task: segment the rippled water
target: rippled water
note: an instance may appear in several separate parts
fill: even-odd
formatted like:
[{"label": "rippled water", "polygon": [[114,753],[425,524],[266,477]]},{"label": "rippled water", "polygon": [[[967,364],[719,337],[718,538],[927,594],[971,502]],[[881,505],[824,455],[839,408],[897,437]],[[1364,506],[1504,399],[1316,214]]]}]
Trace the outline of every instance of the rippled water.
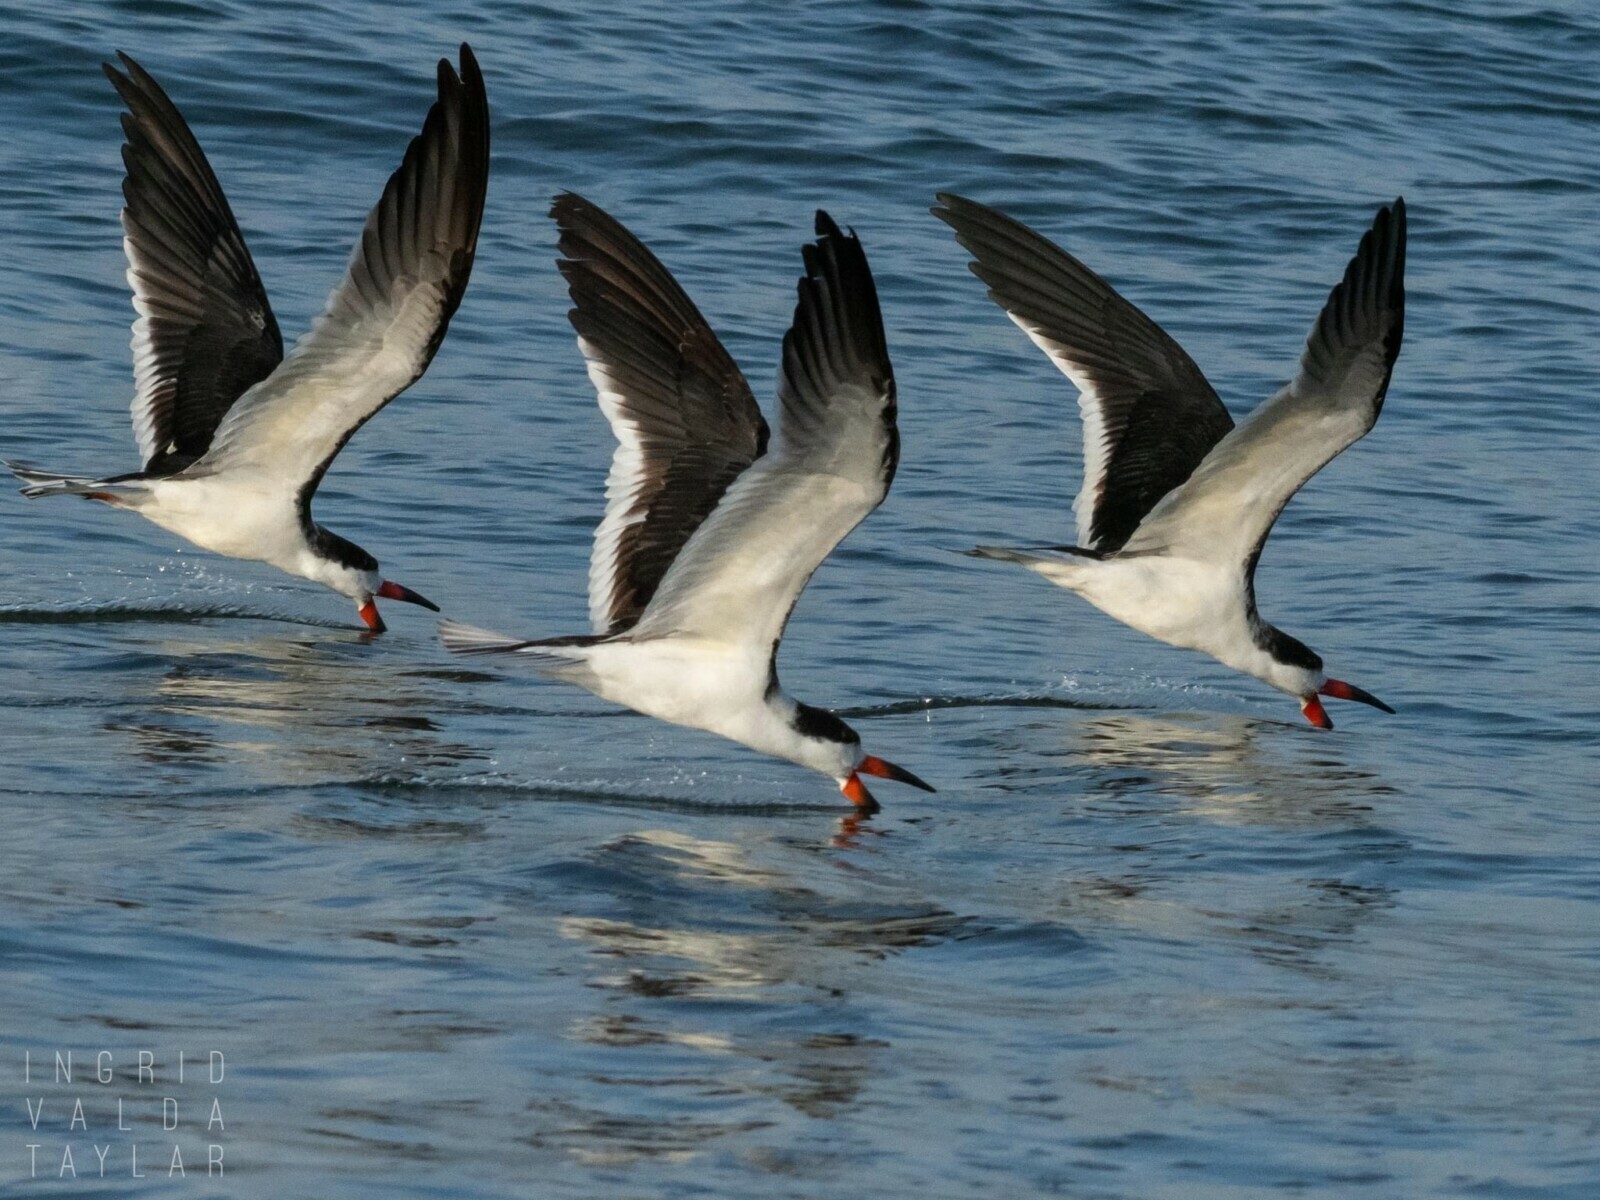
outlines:
[{"label": "rippled water", "polygon": [[[4,454],[85,472],[132,467],[115,97],[97,67],[117,47],[139,56],[191,116],[243,223],[288,337],[304,329],[430,97],[432,62],[466,37],[482,57],[497,124],[489,209],[472,289],[430,374],[350,445],[319,496],[318,515],[459,619],[537,635],[583,631],[587,546],[612,445],[571,340],[545,207],[557,188],[578,189],[618,214],[663,254],[767,396],[814,206],[860,230],[878,275],[901,392],[904,463],[889,500],[818,573],[783,650],[788,689],[843,711],[875,748],[940,785],[936,797],[884,786],[882,817],[851,828],[827,782],[711,738],[613,711],[585,694],[446,657],[424,612],[392,605],[390,636],[364,640],[345,601],[261,567],[208,557],[121,513],[0,498],[0,1189],[4,1195],[438,1197],[1061,1195],[1146,1200],[1257,1196],[1581,1198],[1600,1194],[1597,542],[1600,16],[1586,3],[1024,4],[887,3],[420,6],[101,1],[4,9],[0,370]],[[940,188],[998,203],[1075,249],[1169,328],[1239,412],[1278,385],[1376,205],[1404,193],[1412,215],[1407,340],[1381,424],[1289,506],[1261,566],[1262,608],[1400,714],[1340,706],[1333,735],[1306,727],[1290,702],[1207,661],[1144,640],[1029,575],[956,555],[975,540],[1060,540],[1079,473],[1073,391],[985,298],[928,204]],[[208,1144],[225,1146],[226,1178],[204,1180]],[[72,1050],[78,1075],[54,1083],[54,1054]],[[180,1102],[180,1130],[161,1129],[162,1095]]]}]

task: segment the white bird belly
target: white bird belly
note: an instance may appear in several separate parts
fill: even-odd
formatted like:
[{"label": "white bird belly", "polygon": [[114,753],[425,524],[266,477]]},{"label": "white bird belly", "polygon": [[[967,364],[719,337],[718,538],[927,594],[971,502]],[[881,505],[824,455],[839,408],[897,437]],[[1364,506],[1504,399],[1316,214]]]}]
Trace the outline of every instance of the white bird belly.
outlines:
[{"label": "white bird belly", "polygon": [[1045,563],[1034,569],[1060,585],[1074,591],[1107,614],[1144,634],[1173,645],[1205,652],[1226,662],[1248,647],[1253,648],[1242,571],[1195,560],[1153,555],[1123,559],[1091,560],[1060,567]]},{"label": "white bird belly", "polygon": [[740,648],[696,639],[670,637],[597,644],[589,650],[585,660],[593,678],[584,684],[599,696],[663,720],[719,732],[723,717],[760,700],[764,685],[751,669],[750,656]]},{"label": "white bird belly", "polygon": [[586,671],[563,676],[610,701],[667,722],[715,733],[761,752],[809,765],[794,730],[768,700],[769,660],[744,646],[697,638],[665,637],[594,645],[585,656]]},{"label": "white bird belly", "polygon": [[199,547],[229,557],[264,561],[292,571],[305,546],[304,530],[292,495],[286,495],[281,486],[254,485],[237,477],[216,476],[151,481],[147,498],[136,506],[141,515]]}]

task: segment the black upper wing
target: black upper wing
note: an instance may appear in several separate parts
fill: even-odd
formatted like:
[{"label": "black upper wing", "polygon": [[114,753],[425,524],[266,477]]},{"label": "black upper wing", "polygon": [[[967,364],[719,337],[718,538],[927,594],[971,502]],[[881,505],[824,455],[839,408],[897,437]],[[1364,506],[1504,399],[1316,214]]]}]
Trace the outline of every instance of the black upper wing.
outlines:
[{"label": "black upper wing", "polygon": [[1028,227],[987,206],[950,194],[941,194],[933,213],[955,230],[958,241],[975,256],[970,269],[989,287],[989,294],[1079,388],[1084,430],[1084,481],[1074,505],[1079,546],[1106,554],[1121,548],[1159,499],[1183,482],[1233,426],[1231,417],[1198,367],[1170,336],[1084,264]]},{"label": "black upper wing", "polygon": [[595,536],[590,573],[590,617],[597,633],[619,633],[635,624],[681,549],[716,506],[732,482],[767,449],[769,431],[747,381],[694,304],[659,260],[620,223],[579,195],[558,195],[550,212],[561,230],[559,267],[567,281],[574,306],[569,313],[603,410],[619,440],[607,484],[607,510]]},{"label": "black upper wing", "polygon": [[225,413],[245,390],[272,372],[283,359],[282,337],[245,241],[212,169],[181,114],[155,80],[127,54],[119,54],[126,74],[107,63],[103,69],[128,107],[121,120],[126,140],[122,153],[126,169],[122,219],[136,319],[132,340],[136,385],[131,414],[145,470],[160,475],[179,470],[204,453]]}]

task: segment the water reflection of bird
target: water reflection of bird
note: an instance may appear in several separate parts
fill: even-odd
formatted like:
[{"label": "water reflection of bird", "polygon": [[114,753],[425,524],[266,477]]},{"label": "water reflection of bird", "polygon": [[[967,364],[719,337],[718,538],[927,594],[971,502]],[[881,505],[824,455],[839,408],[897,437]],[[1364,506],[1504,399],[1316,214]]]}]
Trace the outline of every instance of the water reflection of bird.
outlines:
[{"label": "water reflection of bird", "polygon": [[1066,751],[1075,764],[1104,773],[1096,788],[1114,793],[1130,789],[1185,798],[1187,810],[1227,823],[1282,822],[1297,824],[1345,821],[1361,806],[1361,798],[1389,790],[1372,772],[1327,760],[1327,746],[1318,745],[1319,768],[1313,772],[1277,739],[1261,737],[1263,722],[1251,717],[1221,716],[1186,720],[1158,718],[1136,713],[1092,713],[1068,726]]},{"label": "water reflection of bird", "polygon": [[329,772],[417,770],[481,758],[482,752],[441,740],[432,714],[437,700],[407,681],[407,672],[370,664],[358,673],[317,638],[272,636],[200,645],[173,640],[160,648],[168,667],[155,683],[145,716],[112,722],[135,736],[141,757],[153,762],[247,761],[273,783],[325,778]]},{"label": "water reflection of bird", "polygon": [[969,920],[932,904],[864,898],[852,877],[843,877],[837,898],[795,879],[774,854],[769,860],[749,845],[704,839],[669,830],[640,830],[593,850],[584,871],[607,895],[609,913],[563,918],[561,933],[592,948],[596,961],[595,983],[611,996],[632,1002],[623,1014],[612,1008],[574,1023],[572,1037],[604,1044],[672,1043],[720,1059],[709,1071],[726,1088],[730,1077],[725,1060],[744,1057],[775,1066],[784,1078],[774,1083],[767,1068],[751,1077],[751,1089],[777,1095],[803,1113],[832,1116],[852,1106],[869,1076],[879,1042],[824,1029],[791,1029],[784,1036],[743,1038],[720,1024],[711,1031],[671,1018],[678,1009],[657,1010],[654,1001],[673,1000],[778,1005],[811,1002],[818,992],[840,998],[856,986],[857,974],[888,955],[972,932]]}]

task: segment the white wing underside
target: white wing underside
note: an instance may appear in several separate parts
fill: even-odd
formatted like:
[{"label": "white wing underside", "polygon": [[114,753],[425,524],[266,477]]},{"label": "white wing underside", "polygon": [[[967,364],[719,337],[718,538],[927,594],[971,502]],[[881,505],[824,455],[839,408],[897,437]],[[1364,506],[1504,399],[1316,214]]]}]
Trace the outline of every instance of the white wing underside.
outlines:
[{"label": "white wing underside", "polygon": [[627,416],[626,397],[614,387],[600,351],[580,336],[577,342],[587,362],[587,373],[597,393],[598,403],[617,440],[606,483],[606,510],[594,536],[588,579],[589,614],[594,633],[603,635],[611,628],[611,607],[622,537],[630,527],[643,523],[649,512],[638,504],[643,490],[648,484],[647,462],[641,442],[639,426]]},{"label": "white wing underside", "polygon": [[[151,321],[160,313],[147,300],[139,273],[138,250],[132,239],[124,237],[124,251],[130,264],[125,275],[131,291],[133,306],[137,315],[132,325],[130,345],[136,393],[130,403],[132,427],[141,463],[147,464],[166,448],[157,432],[156,412],[170,401],[177,384],[162,372],[151,332]],[[190,312],[183,315],[198,319],[199,313]]]},{"label": "white wing underside", "polygon": [[1319,469],[1370,430],[1377,414],[1369,403],[1386,378],[1387,370],[1381,354],[1375,354],[1367,368],[1353,373],[1343,388],[1331,392],[1308,384],[1303,375],[1261,404],[1212,450],[1189,479],[1159,502],[1123,548],[1121,554],[1162,553],[1219,562],[1243,562],[1252,555],[1287,502]]},{"label": "white wing underside", "polygon": [[1218,562],[1249,562],[1257,553],[1281,510],[1307,480],[1372,428],[1380,413],[1403,332],[1406,217],[1403,199],[1379,211],[1311,330],[1296,377],[1217,442],[1188,479],[1158,502],[1124,546],[1122,554],[1163,553]]},{"label": "white wing underside", "polygon": [[124,251],[130,264],[125,275],[132,294],[132,303],[137,315],[131,329],[130,347],[136,392],[129,405],[132,427],[141,463],[147,464],[166,448],[157,433],[155,413],[168,402],[177,384],[163,375],[151,333],[151,321],[158,313],[147,301],[138,271],[137,248],[131,239],[124,237]]},{"label": "white wing underside", "polygon": [[[352,261],[352,275],[330,297],[327,308],[274,373],[244,394],[219,426],[212,448],[190,471],[258,472],[279,480],[291,490],[298,490],[350,434],[416,378],[426,363],[425,350],[438,327],[444,308],[444,294],[436,287],[419,287],[416,277],[402,275],[386,295],[362,287],[356,269],[361,259],[360,250]],[[445,255],[432,255],[436,279],[448,275],[449,260]]]},{"label": "white wing underside", "polygon": [[1096,505],[1103,490],[1109,459],[1101,397],[1091,376],[1074,361],[1065,348],[1046,334],[1034,323],[1008,310],[1007,315],[1051,360],[1079,391],[1078,401],[1083,433],[1083,480],[1072,505],[1075,524],[1077,546],[1091,546],[1091,528]]},{"label": "white wing underside", "polygon": [[633,632],[632,637],[690,636],[748,645],[765,653],[780,637],[794,604],[812,574],[839,542],[882,501],[886,489],[872,474],[836,474],[817,471],[812,465],[768,454],[743,473],[678,556]]}]

